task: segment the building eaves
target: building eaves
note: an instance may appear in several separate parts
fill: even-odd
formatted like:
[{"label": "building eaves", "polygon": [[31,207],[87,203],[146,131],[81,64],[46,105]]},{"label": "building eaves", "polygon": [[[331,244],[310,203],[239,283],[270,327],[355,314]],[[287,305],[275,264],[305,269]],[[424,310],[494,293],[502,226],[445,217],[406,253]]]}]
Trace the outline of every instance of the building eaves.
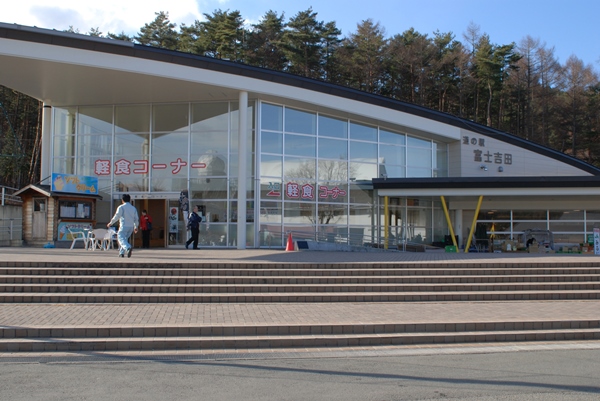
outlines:
[{"label": "building eaves", "polygon": [[600,168],[558,151],[526,140],[517,136],[439,111],[397,100],[318,80],[225,60],[136,44],[128,42],[79,34],[4,23],[0,23],[0,38],[33,42],[106,53],[186,66],[195,68],[221,72],[305,89],[338,97],[374,105],[428,119],[481,134],[559,161],[596,176],[600,176]]},{"label": "building eaves", "polygon": [[566,188],[595,187],[600,188],[600,176],[560,176],[556,177],[492,177],[488,178],[472,177],[452,177],[430,178],[375,178],[372,180],[374,189],[448,189],[505,188]]}]

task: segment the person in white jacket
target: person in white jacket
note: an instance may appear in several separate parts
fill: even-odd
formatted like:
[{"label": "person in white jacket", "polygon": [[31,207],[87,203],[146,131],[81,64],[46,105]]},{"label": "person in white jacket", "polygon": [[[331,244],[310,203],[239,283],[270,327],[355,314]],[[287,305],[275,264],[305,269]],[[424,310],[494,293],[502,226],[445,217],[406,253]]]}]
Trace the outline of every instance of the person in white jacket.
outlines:
[{"label": "person in white jacket", "polygon": [[126,252],[128,258],[131,257],[132,247],[128,240],[132,233],[138,233],[139,218],[137,210],[130,202],[131,199],[129,194],[122,194],[122,204],[117,209],[114,216],[106,227],[110,227],[118,221],[119,223],[119,229],[117,235],[119,246],[119,257],[124,257]]}]

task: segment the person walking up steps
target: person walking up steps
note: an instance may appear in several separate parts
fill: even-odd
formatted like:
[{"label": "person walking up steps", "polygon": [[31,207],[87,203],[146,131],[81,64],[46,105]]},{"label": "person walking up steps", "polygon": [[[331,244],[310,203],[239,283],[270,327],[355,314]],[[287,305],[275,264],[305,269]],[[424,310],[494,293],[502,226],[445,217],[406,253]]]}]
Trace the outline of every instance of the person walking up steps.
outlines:
[{"label": "person walking up steps", "polygon": [[193,249],[198,249],[198,245],[199,227],[201,221],[201,217],[198,214],[198,206],[194,206],[192,211],[189,216],[188,221],[188,227],[191,231],[191,237],[186,241],[185,246],[187,250],[193,241]]},{"label": "person walking up steps", "polygon": [[117,235],[119,246],[119,257],[124,257],[126,252],[128,258],[131,257],[132,247],[128,240],[132,233],[138,233],[139,217],[136,209],[130,202],[131,199],[129,194],[122,194],[122,204],[117,209],[114,216],[106,227],[110,227],[118,221],[119,223],[119,229]]}]

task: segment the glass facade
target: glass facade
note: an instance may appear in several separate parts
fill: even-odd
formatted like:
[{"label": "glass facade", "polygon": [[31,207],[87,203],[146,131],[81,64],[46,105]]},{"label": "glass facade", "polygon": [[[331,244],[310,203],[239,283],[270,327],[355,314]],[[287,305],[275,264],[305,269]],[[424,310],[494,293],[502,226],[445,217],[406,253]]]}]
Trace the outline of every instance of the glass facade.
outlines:
[{"label": "glass facade", "polygon": [[[371,179],[375,177],[426,177],[447,176],[447,145],[354,120],[276,104],[252,101],[249,104],[246,158],[247,162],[247,245],[251,247],[283,247],[287,231],[293,231],[295,236],[358,244],[379,242],[382,236],[380,207],[372,189]],[[103,202],[119,199],[122,193],[130,193],[134,199],[164,199],[169,219],[178,218],[166,233],[168,245],[181,245],[185,239],[184,222],[179,199],[184,192],[189,198],[189,204],[200,206],[207,224],[202,225],[201,240],[208,246],[235,246],[237,229],[238,127],[239,107],[237,102],[151,104],[54,108],[53,172],[97,177]],[[438,221],[439,205],[430,200],[407,201],[398,221],[407,222],[403,229],[407,238],[426,242],[445,230],[445,222]],[[98,217],[99,222],[110,219],[108,215]]]},{"label": "glass facade", "polygon": [[[282,246],[286,232],[293,232],[296,239],[304,237],[324,241],[357,244],[380,243],[383,236],[381,212],[371,184],[373,177],[424,177],[447,176],[447,155],[447,145],[352,120],[269,103],[261,103],[259,118],[260,123],[259,164],[260,187],[259,246]],[[410,239],[432,240],[434,231],[444,232],[446,225],[445,220],[435,220],[433,206],[441,209],[441,205],[428,200],[420,200],[419,205],[404,213],[410,216],[410,225],[402,227],[402,234]],[[434,221],[443,226],[434,228]],[[405,219],[399,219],[400,224],[405,224]]]},{"label": "glass facade", "polygon": [[547,230],[552,231],[555,243],[574,244],[587,243],[589,238],[593,233],[594,228],[600,227],[600,212],[592,210],[573,210],[567,209],[561,210],[481,210],[478,219],[478,225],[485,228],[482,232],[482,237],[489,237],[492,233],[497,240],[511,239],[516,238],[526,230],[531,229]]}]

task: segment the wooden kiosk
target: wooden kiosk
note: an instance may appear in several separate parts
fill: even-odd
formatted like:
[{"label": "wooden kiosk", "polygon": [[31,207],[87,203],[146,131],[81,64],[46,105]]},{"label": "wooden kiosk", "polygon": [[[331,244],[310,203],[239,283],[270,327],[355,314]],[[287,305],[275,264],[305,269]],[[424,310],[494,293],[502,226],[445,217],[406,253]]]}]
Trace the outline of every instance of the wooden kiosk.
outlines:
[{"label": "wooden kiosk", "polygon": [[[93,229],[96,223],[96,200],[102,197],[98,195],[97,178],[93,177],[59,174],[52,174],[52,185],[37,185],[31,184],[16,192],[15,195],[20,196],[23,201],[23,240],[26,245],[35,246],[43,246],[49,244],[63,248],[70,247],[73,240],[71,232]],[[78,242],[79,247],[84,246]]]}]

